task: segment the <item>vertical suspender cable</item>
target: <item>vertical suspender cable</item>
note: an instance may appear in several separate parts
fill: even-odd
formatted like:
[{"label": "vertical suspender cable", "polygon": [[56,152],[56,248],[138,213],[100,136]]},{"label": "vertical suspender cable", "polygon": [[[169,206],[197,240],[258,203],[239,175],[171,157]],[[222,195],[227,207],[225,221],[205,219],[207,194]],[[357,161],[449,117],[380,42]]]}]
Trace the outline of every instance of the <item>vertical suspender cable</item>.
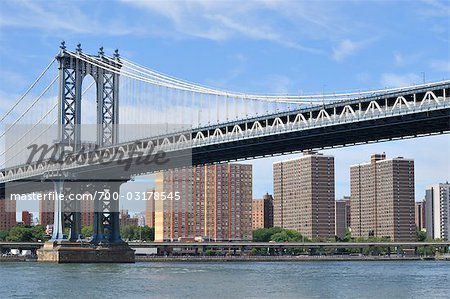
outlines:
[{"label": "vertical suspender cable", "polygon": [[216,93],[216,115],[217,113],[216,118],[216,123],[219,123],[219,110],[220,112],[219,103],[219,97]]}]

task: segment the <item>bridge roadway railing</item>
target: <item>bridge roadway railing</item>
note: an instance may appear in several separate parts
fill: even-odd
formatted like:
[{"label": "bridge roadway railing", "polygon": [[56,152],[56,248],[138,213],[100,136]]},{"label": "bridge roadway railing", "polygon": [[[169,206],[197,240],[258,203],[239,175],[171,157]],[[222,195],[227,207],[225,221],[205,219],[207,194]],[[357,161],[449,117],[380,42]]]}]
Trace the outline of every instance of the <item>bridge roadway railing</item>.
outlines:
[{"label": "bridge roadway railing", "polygon": [[[160,150],[167,152],[198,148],[206,146],[292,132],[365,121],[392,117],[450,108],[450,98],[448,94],[448,86],[446,85],[441,89],[423,92],[421,97],[417,98],[415,93],[408,96],[400,95],[389,100],[380,98],[364,101],[364,107],[360,103],[353,101],[344,101],[333,107],[325,106],[318,106],[314,109],[293,111],[286,111],[266,116],[203,128],[137,141],[131,143],[119,144],[91,152],[82,153],[84,161],[89,161],[90,155],[113,155],[119,152],[125,154],[120,158],[132,157],[131,154],[136,150],[148,152],[152,149],[153,153]],[[52,171],[71,170],[78,168],[80,164],[64,164],[63,166],[45,161],[41,161],[30,164],[13,167],[0,172],[0,183],[8,182],[27,178],[41,176]]]},{"label": "bridge roadway railing", "polygon": [[[325,109],[321,109],[317,118],[306,116],[301,113],[297,114],[294,120],[283,121],[280,117],[275,118],[271,124],[264,121],[257,121],[249,123],[245,123],[245,129],[242,129],[242,124],[237,124],[233,126],[231,132],[224,132],[220,129],[216,129],[213,135],[206,135],[201,131],[196,132],[195,136],[191,144],[194,148],[202,146],[245,139],[291,132],[293,131],[314,129],[324,127],[370,120],[417,113],[427,111],[450,108],[450,100],[439,97],[439,103],[428,103],[418,106],[406,107],[408,106],[391,107],[376,109],[373,111],[355,111],[348,105],[346,113],[336,114],[329,114]],[[173,149],[177,148],[177,144],[171,143],[172,147],[166,145],[165,149]]]}]

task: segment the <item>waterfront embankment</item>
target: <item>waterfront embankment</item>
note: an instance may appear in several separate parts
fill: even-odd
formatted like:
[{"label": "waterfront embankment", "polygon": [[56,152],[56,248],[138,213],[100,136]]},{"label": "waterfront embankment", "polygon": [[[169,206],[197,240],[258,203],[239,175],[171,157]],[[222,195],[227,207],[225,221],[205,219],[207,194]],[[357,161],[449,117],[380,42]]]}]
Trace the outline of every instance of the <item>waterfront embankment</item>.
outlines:
[{"label": "waterfront embankment", "polygon": [[[246,262],[244,261],[253,262],[300,262],[323,261],[411,261],[430,260],[439,259],[434,257],[406,256],[136,256],[136,262]],[[450,256],[446,259],[450,262]]]}]

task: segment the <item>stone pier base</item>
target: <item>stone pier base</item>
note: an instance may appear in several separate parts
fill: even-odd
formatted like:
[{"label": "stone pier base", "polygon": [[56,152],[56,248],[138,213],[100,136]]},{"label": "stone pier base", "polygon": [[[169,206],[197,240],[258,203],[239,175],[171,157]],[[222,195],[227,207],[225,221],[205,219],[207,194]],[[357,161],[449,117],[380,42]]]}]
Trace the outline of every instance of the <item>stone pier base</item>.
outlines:
[{"label": "stone pier base", "polygon": [[135,263],[135,257],[134,250],[129,247],[127,243],[111,244],[93,244],[76,242],[60,241],[47,241],[42,248],[37,250],[38,260],[40,262],[69,263]]}]

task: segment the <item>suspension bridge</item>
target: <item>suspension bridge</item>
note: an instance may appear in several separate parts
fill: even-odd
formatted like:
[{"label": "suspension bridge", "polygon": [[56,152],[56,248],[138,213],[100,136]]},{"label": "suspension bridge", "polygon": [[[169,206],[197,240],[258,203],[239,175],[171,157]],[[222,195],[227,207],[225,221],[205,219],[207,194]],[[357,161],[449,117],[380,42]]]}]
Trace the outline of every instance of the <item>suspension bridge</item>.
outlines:
[{"label": "suspension bridge", "polygon": [[[446,133],[450,132],[450,80],[406,87],[358,92],[312,95],[268,95],[231,92],[197,84],[161,73],[121,57],[117,50],[111,57],[105,54],[102,47],[96,55],[85,54],[79,44],[75,51],[70,51],[62,43],[56,56],[29,87],[0,118],[0,183],[5,197],[5,191],[37,192],[54,189],[56,194],[62,194],[72,188],[84,193],[99,190],[118,190],[121,184],[135,177],[162,169],[263,157],[309,150],[314,150]],[[93,243],[121,243],[118,220],[118,202],[104,200],[95,203]],[[70,228],[69,242],[76,240],[80,235],[79,213],[70,201],[66,211],[63,203],[55,200],[55,227],[52,239],[56,241],[67,240],[62,231],[63,225]],[[163,152],[163,158],[170,163],[139,163],[150,157],[154,157]]]}]

